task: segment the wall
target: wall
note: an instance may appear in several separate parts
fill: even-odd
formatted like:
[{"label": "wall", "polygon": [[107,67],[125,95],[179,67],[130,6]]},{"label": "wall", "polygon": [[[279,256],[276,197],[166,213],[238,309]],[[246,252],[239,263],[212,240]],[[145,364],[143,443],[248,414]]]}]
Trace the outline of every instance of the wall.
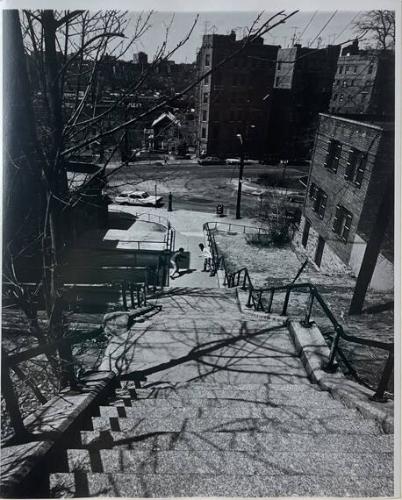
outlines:
[{"label": "wall", "polygon": [[[198,152],[204,151],[207,155],[224,157],[239,156],[240,152],[240,144],[236,135],[242,132],[246,144],[245,149],[248,156],[259,159],[263,157],[266,147],[268,120],[271,104],[269,99],[264,99],[272,88],[275,68],[276,55],[278,50],[277,46],[264,45],[262,37],[249,45],[243,52],[226,63],[198,85],[197,104]],[[241,47],[241,40],[235,40],[235,34],[226,36],[222,35],[204,35],[203,44],[197,56],[197,66],[199,75],[205,73]],[[201,137],[203,128],[205,132],[205,138]],[[207,102],[203,99],[207,94]],[[207,65],[207,55],[209,60]]]},{"label": "wall", "polygon": [[[316,252],[319,234],[312,226],[310,229],[306,249],[302,244],[302,237],[306,219],[302,215],[299,227],[299,229],[294,235],[293,244],[298,250],[310,258],[312,262],[314,262],[314,258]],[[351,273],[351,268],[347,265],[334,253],[326,242],[322,258],[320,269],[324,273],[334,274]]]},{"label": "wall", "polygon": [[[394,266],[387,258],[380,254],[378,258],[374,273],[370,284],[370,288],[381,291],[392,291],[394,284]],[[367,244],[359,235],[356,235],[350,258],[350,264],[356,275],[358,274]]]},{"label": "wall", "polygon": [[[311,166],[306,200],[303,214],[310,219],[313,227],[324,238],[327,243],[343,262],[348,263],[350,257],[352,246],[357,229],[376,159],[378,147],[382,133],[381,128],[355,121],[322,114],[316,140],[316,144]],[[360,187],[355,186],[352,182],[345,180],[344,176],[351,146],[368,153],[364,177]],[[337,204],[340,204],[353,215],[348,241],[345,243],[332,229]],[[313,202],[308,195],[312,181],[328,195],[324,217],[322,221],[312,209]],[[326,162],[328,142],[331,138],[337,140],[343,145],[341,155],[336,173],[324,167],[325,160]]]}]

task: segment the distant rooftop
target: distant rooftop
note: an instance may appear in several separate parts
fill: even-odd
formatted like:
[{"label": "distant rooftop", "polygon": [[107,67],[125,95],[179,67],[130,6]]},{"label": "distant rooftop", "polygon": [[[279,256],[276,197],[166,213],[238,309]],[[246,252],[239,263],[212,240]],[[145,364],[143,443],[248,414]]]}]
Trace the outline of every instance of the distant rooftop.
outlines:
[{"label": "distant rooftop", "polygon": [[325,116],[330,118],[344,121],[357,124],[363,124],[367,127],[375,128],[379,128],[385,131],[391,131],[395,129],[395,124],[393,120],[381,120],[375,117],[368,115],[362,115],[340,114],[336,114],[320,113],[320,115]]}]

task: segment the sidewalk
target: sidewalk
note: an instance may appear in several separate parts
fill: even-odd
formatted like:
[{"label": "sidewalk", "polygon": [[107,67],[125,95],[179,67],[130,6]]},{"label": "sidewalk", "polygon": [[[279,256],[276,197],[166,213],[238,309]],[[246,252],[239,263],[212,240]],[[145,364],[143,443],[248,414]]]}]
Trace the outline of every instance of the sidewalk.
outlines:
[{"label": "sidewalk", "polygon": [[[204,259],[198,246],[201,242],[205,244],[203,229],[203,224],[207,222],[218,222],[233,223],[256,226],[255,221],[246,218],[239,220],[229,217],[219,217],[215,213],[207,212],[197,212],[181,209],[168,212],[166,208],[143,207],[141,211],[162,216],[167,218],[176,231],[175,249],[182,247],[185,251],[190,253],[190,258],[189,271],[181,276],[170,281],[170,286],[180,287],[219,288],[217,276],[211,278],[208,272],[202,272],[204,263]],[[135,214],[142,207],[130,206],[119,206],[119,210]],[[135,225],[134,223],[131,237],[135,237]],[[129,244],[125,244],[119,242],[119,245],[129,246]]]}]

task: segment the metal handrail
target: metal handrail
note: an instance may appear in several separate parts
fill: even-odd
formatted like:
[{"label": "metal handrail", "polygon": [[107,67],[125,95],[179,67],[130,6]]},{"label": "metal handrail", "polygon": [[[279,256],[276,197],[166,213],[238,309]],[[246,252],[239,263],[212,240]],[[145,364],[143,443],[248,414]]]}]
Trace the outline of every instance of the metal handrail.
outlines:
[{"label": "metal handrail", "polygon": [[209,230],[210,229],[209,225],[214,225],[214,229],[218,229],[219,224],[220,225],[224,226],[228,226],[228,231],[229,233],[232,228],[241,228],[243,231],[243,233],[247,233],[247,229],[249,229],[250,230],[248,234],[253,233],[261,234],[262,233],[267,233],[268,231],[267,229],[259,227],[247,225],[232,223],[216,221],[205,222],[204,226],[208,225]]},{"label": "metal handrail", "polygon": [[[372,347],[384,350],[388,352],[388,357],[378,387],[371,399],[375,401],[382,402],[386,401],[384,394],[393,370],[394,343],[381,342],[376,340],[366,339],[345,333],[343,327],[337,320],[321,295],[316,286],[310,283],[297,283],[293,282],[287,285],[268,287],[255,288],[253,284],[247,268],[245,267],[233,272],[228,272],[224,256],[219,255],[215,239],[212,233],[208,222],[204,226],[211,249],[215,272],[221,268],[225,273],[224,284],[229,287],[236,287],[240,285],[242,273],[243,277],[242,289],[248,289],[249,293],[246,307],[252,308],[257,311],[271,312],[274,295],[279,292],[285,292],[285,297],[282,309],[281,315],[285,316],[287,313],[291,293],[296,290],[306,290],[309,295],[305,316],[301,323],[303,326],[308,327],[312,324],[310,319],[314,302],[316,300],[326,316],[330,321],[334,328],[335,334],[330,347],[330,355],[327,363],[323,368],[327,371],[331,372],[336,370],[336,353],[340,352],[339,345],[340,339],[368,347]],[[265,309],[262,298],[264,293],[269,293],[269,298],[268,305]]]}]

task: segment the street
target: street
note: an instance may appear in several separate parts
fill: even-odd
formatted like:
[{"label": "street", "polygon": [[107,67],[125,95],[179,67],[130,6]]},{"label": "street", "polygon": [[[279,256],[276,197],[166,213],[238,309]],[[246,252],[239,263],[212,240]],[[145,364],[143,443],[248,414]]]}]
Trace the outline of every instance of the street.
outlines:
[{"label": "street", "polygon": [[[167,203],[167,194],[171,191],[173,198],[173,209],[178,208],[205,212],[210,210],[215,211],[217,203],[222,203],[225,208],[225,213],[233,213],[235,209],[239,170],[239,165],[199,165],[198,163],[185,161],[178,163],[172,161],[165,166],[144,162],[129,165],[118,169],[119,163],[109,164],[107,171],[109,178],[108,193],[112,198],[120,191],[126,189],[145,190],[152,194],[156,191],[158,195],[164,196],[164,202]],[[308,173],[308,166],[288,165],[285,172],[278,165],[244,165],[242,200],[242,209],[248,214],[254,214],[258,211],[261,200],[259,194],[264,191],[264,187],[256,182],[263,176],[286,177],[294,190],[299,190],[302,186],[297,182],[298,178]]]}]

